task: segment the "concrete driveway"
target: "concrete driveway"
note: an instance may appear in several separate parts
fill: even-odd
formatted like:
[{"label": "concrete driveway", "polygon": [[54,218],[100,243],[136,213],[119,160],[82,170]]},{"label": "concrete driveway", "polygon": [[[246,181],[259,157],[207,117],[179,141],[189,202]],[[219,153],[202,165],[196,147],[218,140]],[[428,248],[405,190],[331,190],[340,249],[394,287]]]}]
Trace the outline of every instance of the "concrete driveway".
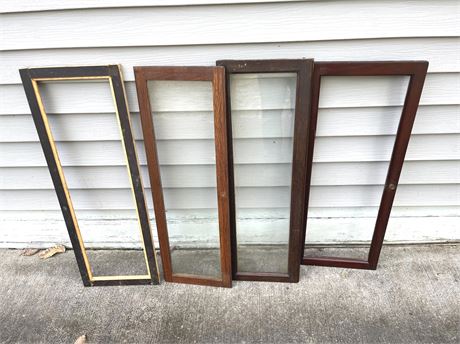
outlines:
[{"label": "concrete driveway", "polygon": [[[366,271],[318,267],[302,267],[300,284],[238,282],[230,289],[163,283],[159,286],[102,287],[83,288],[72,251],[45,260],[40,260],[37,256],[23,257],[15,250],[0,250],[0,343],[73,343],[81,334],[87,334],[89,343],[459,343],[460,313],[460,295],[459,280],[460,246],[450,245],[427,246],[384,246],[379,268],[375,271]],[[118,251],[105,252],[113,264],[117,264]]]}]

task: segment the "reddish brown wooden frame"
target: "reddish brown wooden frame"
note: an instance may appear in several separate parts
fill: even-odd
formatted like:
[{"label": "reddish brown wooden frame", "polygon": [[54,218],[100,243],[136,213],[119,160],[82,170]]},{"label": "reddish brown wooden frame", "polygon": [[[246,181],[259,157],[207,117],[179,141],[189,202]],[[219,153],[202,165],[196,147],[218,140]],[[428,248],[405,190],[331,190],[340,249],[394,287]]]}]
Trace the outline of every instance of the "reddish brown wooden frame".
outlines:
[{"label": "reddish brown wooden frame", "polygon": [[[228,150],[230,206],[230,221],[231,225],[233,278],[237,280],[256,281],[289,282],[298,282],[300,266],[299,261],[301,257],[302,229],[305,225],[304,220],[306,216],[305,197],[306,159],[307,146],[304,144],[308,134],[310,115],[311,76],[313,71],[313,59],[280,59],[278,60],[225,60],[217,61],[216,65],[225,66],[227,73],[227,116]],[[288,273],[246,272],[237,271],[237,242],[235,208],[235,203],[233,167],[233,151],[231,118],[230,85],[230,74],[247,73],[287,73],[292,72],[297,74],[293,153],[290,211],[289,246],[288,259]]]},{"label": "reddish brown wooden frame", "polygon": [[[165,281],[173,282],[228,287],[232,286],[231,271],[231,260],[229,210],[228,191],[228,176],[225,89],[225,69],[221,67],[134,67],[136,85],[149,172],[156,221],[158,233]],[[155,136],[147,83],[150,80],[206,81],[212,81],[213,96],[214,124],[216,160],[218,215],[219,219],[221,279],[173,272],[172,267],[166,216]]]},{"label": "reddish brown wooden frame", "polygon": [[410,76],[410,79],[399,124],[379,209],[369,252],[367,260],[332,257],[304,257],[306,226],[303,235],[303,247],[302,264],[376,270],[388,222],[407,148],[421,95],[428,66],[428,61],[388,61],[386,62],[316,62],[313,75],[311,119],[309,136],[308,151],[306,207],[308,208],[315,135],[316,131],[320,90],[321,76],[356,76],[403,75]]}]

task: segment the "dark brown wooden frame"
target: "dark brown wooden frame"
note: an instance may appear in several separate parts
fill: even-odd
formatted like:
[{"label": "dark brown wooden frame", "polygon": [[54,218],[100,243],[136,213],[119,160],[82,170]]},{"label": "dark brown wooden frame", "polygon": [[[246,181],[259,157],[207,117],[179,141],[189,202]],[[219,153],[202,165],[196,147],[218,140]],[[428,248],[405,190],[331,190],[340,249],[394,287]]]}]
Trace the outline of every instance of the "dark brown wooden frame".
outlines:
[{"label": "dark brown wooden frame", "polygon": [[[307,148],[306,144],[310,119],[311,78],[313,71],[313,59],[280,59],[278,60],[221,60],[216,62],[217,65],[225,67],[227,72],[227,119],[228,147],[231,231],[232,247],[232,272],[234,280],[286,282],[298,282],[300,266],[302,233],[305,226],[306,211],[305,202],[305,192],[306,168],[307,164],[306,157]],[[290,218],[288,260],[288,273],[248,272],[238,272],[237,267],[237,245],[234,174],[232,138],[230,80],[231,74],[255,73],[292,73],[297,73],[296,96],[293,145],[293,159],[291,185]]]},{"label": "dark brown wooden frame", "polygon": [[[225,71],[223,67],[170,67],[151,66],[147,67],[134,67],[136,85],[149,172],[156,221],[158,233],[165,281],[173,282],[226,287],[232,287],[231,272],[229,216],[228,191],[227,138],[226,129],[225,84]],[[221,279],[217,278],[181,273],[174,273],[172,269],[170,248],[161,177],[149,96],[147,82],[150,80],[202,81],[211,81],[213,93],[214,125],[216,160],[217,188],[218,214],[219,220]]]},{"label": "dark brown wooden frame", "polygon": [[406,152],[422,91],[428,66],[428,61],[383,61],[381,62],[316,62],[314,67],[312,93],[311,125],[309,131],[307,179],[306,207],[308,207],[315,136],[316,132],[321,80],[321,76],[409,76],[410,79],[398,128],[378,213],[367,260],[335,257],[304,257],[306,228],[304,227],[302,265],[314,265],[375,270],[377,266],[398,183]]},{"label": "dark brown wooden frame", "polygon": [[[108,65],[106,66],[64,67],[20,69],[20,73],[23,85],[46,160],[61,208],[84,286],[130,285],[147,284],[159,284],[159,274],[145,199],[138,161],[131,129],[130,119],[120,67],[116,65]],[[107,80],[110,84],[123,145],[140,227],[145,259],[148,275],[94,276],[88,259],[61,164],[58,153],[38,87],[38,82],[49,81],[61,81],[64,80]]]}]

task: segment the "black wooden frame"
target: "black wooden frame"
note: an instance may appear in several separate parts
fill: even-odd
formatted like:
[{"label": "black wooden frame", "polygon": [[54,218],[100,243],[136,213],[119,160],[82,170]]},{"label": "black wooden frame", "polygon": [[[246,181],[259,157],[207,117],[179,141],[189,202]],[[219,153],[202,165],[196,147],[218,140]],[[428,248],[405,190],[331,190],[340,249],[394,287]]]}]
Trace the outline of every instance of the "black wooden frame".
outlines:
[{"label": "black wooden frame", "polygon": [[398,128],[378,213],[367,260],[335,257],[304,257],[305,245],[306,225],[303,232],[302,265],[314,265],[375,270],[377,266],[399,179],[422,91],[428,66],[428,61],[378,61],[376,62],[315,62],[313,77],[311,119],[309,131],[307,177],[306,209],[308,206],[314,148],[319,103],[321,76],[409,76],[410,79]]},{"label": "black wooden frame", "polygon": [[[159,284],[159,275],[154,246],[141,178],[131,127],[128,107],[120,67],[116,65],[109,65],[105,66],[69,67],[38,68],[21,69],[20,74],[36,128],[64,218],[84,286],[128,285],[149,284]],[[141,232],[145,261],[147,268],[148,275],[94,276],[89,262],[81,235],[59,156],[40,94],[38,83],[43,81],[78,80],[107,80],[110,84],[123,144],[125,154]]]},{"label": "black wooden frame", "polygon": [[[227,73],[226,81],[227,85],[227,123],[229,174],[230,210],[231,235],[232,243],[232,273],[235,280],[257,281],[298,282],[300,266],[302,233],[305,226],[306,211],[305,202],[306,191],[305,186],[307,161],[306,156],[307,148],[306,144],[310,122],[311,77],[313,72],[313,59],[277,59],[275,60],[222,60],[215,62],[219,66],[225,66]],[[245,73],[297,73],[293,147],[293,152],[291,186],[290,215],[288,261],[288,273],[260,272],[241,272],[237,270],[237,238],[236,225],[235,196],[231,110],[230,80],[231,74],[242,74]]]}]

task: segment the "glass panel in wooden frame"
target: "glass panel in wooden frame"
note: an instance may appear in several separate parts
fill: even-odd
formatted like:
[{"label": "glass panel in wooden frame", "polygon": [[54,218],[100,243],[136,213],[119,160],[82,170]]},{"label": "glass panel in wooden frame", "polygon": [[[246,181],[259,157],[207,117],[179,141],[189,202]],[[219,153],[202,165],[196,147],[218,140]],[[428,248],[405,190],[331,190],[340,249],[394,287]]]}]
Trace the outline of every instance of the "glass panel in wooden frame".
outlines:
[{"label": "glass panel in wooden frame", "polygon": [[[160,245],[165,280],[171,282],[185,283],[227,287],[231,287],[231,269],[230,246],[228,188],[228,179],[225,92],[225,71],[223,67],[159,67],[134,67],[135,76],[146,152],[156,221]],[[158,97],[158,88],[162,87],[162,81],[170,81],[165,86],[171,86],[174,82],[185,82],[181,84],[186,86],[186,82],[192,82],[189,86],[201,88],[205,84],[211,82],[212,98],[209,105],[212,110],[211,122],[213,122],[211,128],[214,145],[212,150],[207,149],[208,154],[213,154],[213,160],[208,162],[215,167],[215,184],[211,185],[213,195],[207,194],[206,198],[211,198],[217,202],[218,241],[219,251],[220,276],[212,276],[199,266],[192,266],[205,264],[204,260],[191,261],[192,271],[187,272],[175,265],[172,260],[173,251],[170,247],[170,232],[167,227],[173,225],[167,215],[167,207],[178,200],[166,195],[169,190],[162,186],[162,178],[168,177],[164,168],[160,169],[160,159],[169,159],[168,150],[160,152],[159,141],[156,137],[158,127],[154,122],[159,120],[158,116],[153,114],[156,104],[152,104],[152,98]],[[188,99],[186,94],[175,92],[173,101]],[[187,154],[187,146],[182,145],[179,149],[183,154]],[[157,102],[168,101],[159,98]],[[184,223],[175,225],[185,227]],[[196,215],[191,208],[192,216]],[[197,185],[189,185],[190,189]],[[183,87],[186,92],[188,86]],[[197,198],[196,203],[202,200]],[[191,164],[197,163],[191,160]]]},{"label": "glass panel in wooden frame", "polygon": [[382,196],[367,260],[361,259],[331,257],[305,257],[304,251],[306,231],[307,227],[305,225],[302,242],[302,264],[375,270],[377,266],[398,183],[405,156],[421,95],[428,66],[428,61],[377,61],[375,62],[315,62],[312,85],[311,124],[309,130],[307,178],[306,208],[308,208],[314,148],[318,114],[321,79],[322,76],[406,76],[410,77],[403,108],[398,128]]},{"label": "glass panel in wooden frame", "polygon": [[[232,237],[232,255],[233,279],[242,280],[292,282],[298,282],[301,250],[301,239],[305,216],[306,147],[309,123],[311,77],[313,70],[313,59],[300,59],[298,60],[227,60],[217,61],[217,65],[224,66],[227,72],[227,118],[229,145],[228,149],[230,190],[230,213]],[[271,82],[282,81],[281,87],[271,86],[269,81],[255,85],[257,95],[249,97],[242,92],[242,97],[251,102],[257,97],[270,103],[273,97],[281,96],[288,107],[281,112],[275,111],[280,117],[279,125],[284,126],[286,130],[281,140],[287,141],[277,156],[283,159],[288,168],[280,173],[286,182],[283,189],[270,187],[271,199],[286,209],[285,222],[273,216],[274,211],[270,211],[271,217],[266,220],[278,231],[286,232],[287,249],[274,247],[272,251],[259,247],[266,252],[257,254],[255,246],[247,246],[245,252],[238,242],[242,231],[252,231],[256,228],[249,226],[243,226],[243,218],[237,214],[237,210],[247,207],[238,195],[238,189],[245,183],[240,183],[237,174],[242,153],[247,153],[248,148],[242,149],[237,144],[235,135],[239,135],[240,128],[235,126],[238,107],[232,113],[232,106],[239,103],[237,85],[232,85],[232,77],[235,82],[238,76],[278,77]],[[266,197],[261,196],[255,198],[248,207],[265,207]],[[253,158],[243,162],[254,163],[258,155],[264,155],[268,150],[252,151]],[[273,264],[267,265],[265,261],[279,256],[282,260],[279,266]],[[266,113],[261,113],[259,117],[263,122],[269,120]],[[252,252],[251,265],[246,267],[242,259],[247,261]],[[268,133],[261,132],[275,142],[268,129]],[[261,177],[252,171],[254,179]],[[270,169],[279,169],[277,165]],[[276,199],[281,197],[285,194],[282,200]]]}]

